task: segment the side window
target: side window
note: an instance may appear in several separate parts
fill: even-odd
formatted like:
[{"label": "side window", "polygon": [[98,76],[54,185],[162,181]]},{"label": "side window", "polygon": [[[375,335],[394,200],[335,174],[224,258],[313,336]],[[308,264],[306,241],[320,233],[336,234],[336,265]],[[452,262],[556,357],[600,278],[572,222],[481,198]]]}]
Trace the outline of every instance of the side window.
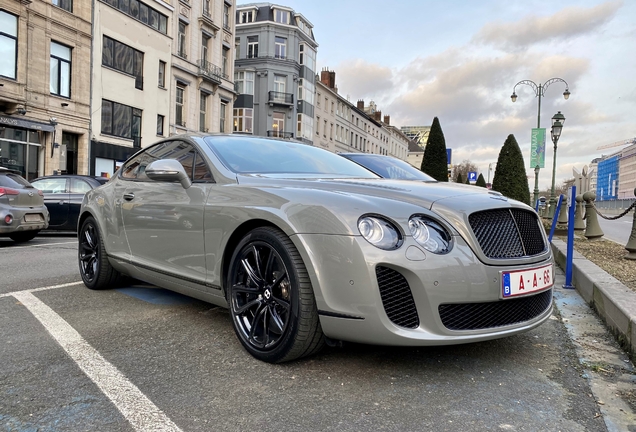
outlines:
[{"label": "side window", "polygon": [[34,181],[32,184],[35,188],[40,190],[44,193],[60,194],[66,192],[66,178],[50,178],[48,179],[43,179],[38,181]]},{"label": "side window", "polygon": [[139,154],[132,159],[127,162],[121,169],[121,177],[127,179],[146,179],[146,176],[142,173],[144,173],[145,167],[148,163],[148,158],[147,151]]},{"label": "side window", "polygon": [[71,193],[84,194],[91,190],[92,189],[90,185],[85,181],[80,179],[72,178],[71,177],[70,192]]},{"label": "side window", "polygon": [[193,181],[213,181],[212,175],[207,166],[203,157],[197,152],[196,152]]}]

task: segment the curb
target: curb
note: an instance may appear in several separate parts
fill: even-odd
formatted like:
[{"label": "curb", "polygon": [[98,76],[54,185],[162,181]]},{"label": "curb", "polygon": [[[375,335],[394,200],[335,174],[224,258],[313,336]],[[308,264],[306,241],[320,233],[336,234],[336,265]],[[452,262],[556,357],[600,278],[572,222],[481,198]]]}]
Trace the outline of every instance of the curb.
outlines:
[{"label": "curb", "polygon": [[[632,359],[636,358],[636,293],[612,276],[574,250],[572,282],[578,292],[588,305],[594,309]],[[554,238],[551,245],[556,264],[565,270],[566,262],[567,244],[561,240]]]}]

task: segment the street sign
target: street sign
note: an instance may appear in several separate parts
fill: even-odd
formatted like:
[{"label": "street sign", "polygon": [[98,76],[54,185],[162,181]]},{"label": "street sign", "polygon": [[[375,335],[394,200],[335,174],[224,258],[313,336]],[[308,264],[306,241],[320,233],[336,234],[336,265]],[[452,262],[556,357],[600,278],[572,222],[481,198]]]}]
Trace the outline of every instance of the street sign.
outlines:
[{"label": "street sign", "polygon": [[545,167],[545,143],[546,135],[545,137],[546,128],[533,128],[531,135],[531,149],[530,168],[534,168],[538,165],[540,169]]},{"label": "street sign", "polygon": [[473,183],[477,181],[477,172],[468,172],[468,181],[471,183]]}]

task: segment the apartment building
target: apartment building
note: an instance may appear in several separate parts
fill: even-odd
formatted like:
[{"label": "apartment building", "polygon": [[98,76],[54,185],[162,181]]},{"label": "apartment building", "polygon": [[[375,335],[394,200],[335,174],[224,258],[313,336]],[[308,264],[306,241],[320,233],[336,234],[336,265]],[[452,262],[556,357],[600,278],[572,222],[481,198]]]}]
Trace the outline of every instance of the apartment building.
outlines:
[{"label": "apartment building", "polygon": [[91,42],[91,2],[74,0],[3,1],[0,5],[0,52],[2,56],[0,63],[0,165],[20,171],[24,177],[30,180],[38,176],[62,172],[84,174],[88,172],[90,105],[90,82],[87,78],[90,74]]},{"label": "apartment building", "polygon": [[170,76],[171,54],[173,42],[170,29],[173,18],[174,7],[167,3],[147,0],[95,0],[92,84],[92,134],[90,158],[90,174],[95,175],[111,176],[121,163],[140,148],[150,145],[159,138],[168,135],[167,120],[170,114]]},{"label": "apartment building", "polygon": [[317,44],[313,34],[313,25],[304,16],[290,8],[269,3],[250,3],[236,6],[235,69],[234,73],[235,89],[238,94],[233,107],[233,132],[298,140],[312,144],[314,137],[314,111],[316,55]]},{"label": "apartment building", "polygon": [[233,0],[178,0],[172,23],[174,38],[171,67],[172,75],[169,85],[174,94],[171,108],[170,135],[191,132],[231,133],[231,115],[235,96],[233,79],[234,63],[234,38],[235,8]]},{"label": "apartment building", "polygon": [[169,2],[153,0],[98,0],[95,5],[92,89],[92,134],[90,172],[96,175],[112,175],[119,165],[138,149],[152,144],[161,138],[188,132],[228,132],[231,124],[230,114],[234,97],[232,77],[233,63],[233,0],[173,0]]}]

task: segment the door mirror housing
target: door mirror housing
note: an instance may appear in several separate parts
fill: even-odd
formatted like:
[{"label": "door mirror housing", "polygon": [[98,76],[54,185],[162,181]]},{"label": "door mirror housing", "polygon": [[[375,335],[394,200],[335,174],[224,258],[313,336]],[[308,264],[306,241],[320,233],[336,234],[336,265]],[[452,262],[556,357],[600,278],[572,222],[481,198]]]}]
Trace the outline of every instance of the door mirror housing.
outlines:
[{"label": "door mirror housing", "polygon": [[162,160],[153,161],[146,167],[145,172],[148,178],[154,181],[167,182],[180,182],[184,189],[188,189],[192,185],[190,178],[185,171],[181,163],[174,159],[160,159]]}]

